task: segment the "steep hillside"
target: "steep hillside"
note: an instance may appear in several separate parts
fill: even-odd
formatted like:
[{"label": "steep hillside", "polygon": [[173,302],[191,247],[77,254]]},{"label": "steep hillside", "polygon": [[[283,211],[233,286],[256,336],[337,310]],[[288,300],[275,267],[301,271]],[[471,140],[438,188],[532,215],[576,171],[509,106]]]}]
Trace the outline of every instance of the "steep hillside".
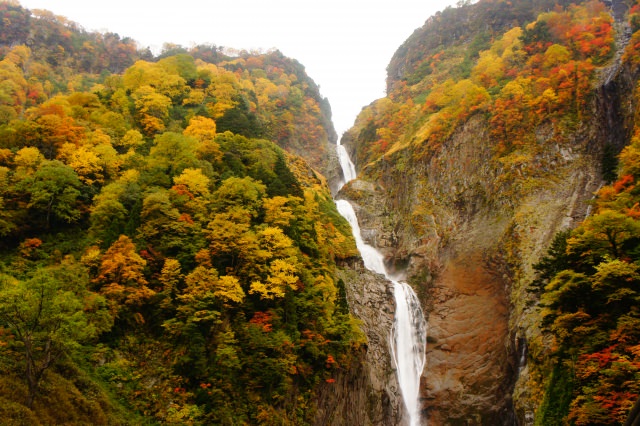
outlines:
[{"label": "steep hillside", "polygon": [[[329,105],[301,64],[277,51],[232,54],[213,45],[186,48],[168,43],[158,57],[117,35],[85,32],[80,25],[46,11],[28,11],[12,1],[0,2],[0,373],[0,413],[7,424],[403,424],[406,420],[388,344],[394,313],[392,288],[381,276],[365,271],[346,222],[337,212],[331,196],[340,181]],[[354,203],[365,239],[385,252],[390,270],[407,278],[422,300],[429,323],[427,362],[421,385],[422,414],[430,425],[451,424],[621,424],[640,394],[639,197],[635,184],[640,175],[637,81],[640,69],[640,6],[623,2],[575,1],[484,0],[461,3],[432,17],[401,46],[388,67],[388,96],[366,107],[343,139],[357,165],[359,177],[338,194]]]},{"label": "steep hillside", "polygon": [[[171,101],[183,103],[172,106],[169,117],[161,117],[166,128],[170,120],[183,120],[191,113],[201,113],[208,108],[205,114],[216,120],[220,132],[227,130],[249,137],[262,137],[272,140],[285,150],[305,157],[314,168],[326,176],[333,189],[338,180],[335,154],[333,148],[337,138],[331,119],[329,102],[321,96],[317,84],[306,74],[303,66],[295,60],[285,57],[278,51],[263,53],[236,52],[228,54],[214,44],[194,46],[189,49],[167,42],[161,54],[155,59],[149,49],[139,49],[133,39],[110,33],[88,32],[79,24],[45,10],[27,11],[14,1],[0,2],[0,55],[4,57],[17,46],[28,46],[28,57],[18,64],[22,72],[21,76],[7,75],[12,85],[5,84],[6,96],[23,109],[42,102],[58,92],[75,91],[95,92],[95,85],[109,83],[109,74],[120,75],[137,61],[154,62],[170,56],[184,54],[215,67],[197,71],[189,63],[175,64],[190,91],[182,93],[180,100],[174,97]],[[221,79],[215,93],[210,86],[214,74],[218,74]],[[13,118],[11,111],[5,107],[0,114],[5,120]],[[211,105],[217,101],[219,105],[214,112]],[[150,81],[141,81],[139,85]]]},{"label": "steep hillside", "polygon": [[45,10],[35,10],[31,11],[21,7],[17,1],[2,1],[0,5],[0,52],[4,57],[13,46],[24,45],[30,47],[33,56],[44,66],[39,72],[46,74],[53,85],[65,85],[69,82],[64,81],[64,72],[98,74],[105,72],[120,73],[139,59],[150,59],[154,57],[148,49],[140,50],[133,39],[126,37],[121,38],[118,34],[87,32],[79,24]]},{"label": "steep hillside", "polygon": [[[355,160],[361,182],[346,186],[340,195],[356,203],[364,234],[387,255],[389,266],[406,275],[423,301],[430,325],[426,367],[422,382],[422,407],[429,424],[562,424],[563,419],[579,424],[602,424],[604,418],[618,425],[639,395],[632,383],[637,380],[637,358],[627,346],[618,346],[609,371],[593,373],[594,354],[607,349],[621,332],[614,324],[634,322],[638,312],[626,304],[606,323],[595,312],[614,301],[604,294],[590,311],[578,301],[592,296],[583,287],[566,296],[578,303],[574,308],[559,305],[553,296],[561,285],[556,281],[545,282],[537,265],[558,232],[576,227],[593,211],[590,201],[599,187],[617,177],[616,156],[631,141],[636,117],[637,36],[629,37],[637,28],[636,6],[627,17],[625,3],[579,2],[556,5],[521,1],[481,1],[442,11],[417,30],[397,52],[388,68],[388,96],[366,107],[342,140]],[[581,338],[589,337],[591,344],[566,343],[559,325],[549,325],[564,319],[564,330],[588,323]],[[604,259],[621,261],[632,271],[636,258],[620,251],[591,263],[597,271]],[[634,247],[636,232],[624,228],[624,242]],[[638,220],[631,211],[620,212],[627,224]],[[583,245],[580,252],[569,251],[573,256],[587,255],[594,248]],[[607,374],[616,375],[621,382],[606,381]],[[635,335],[624,334],[629,346]],[[633,199],[627,199],[625,208],[632,209]],[[555,272],[576,267],[568,263]],[[629,365],[614,364],[622,359],[629,360]],[[593,383],[603,383],[596,391]]]},{"label": "steep hillside", "polygon": [[[349,310],[348,297],[338,263],[356,262],[357,252],[348,224],[336,211],[327,181],[320,172],[333,169],[327,149],[335,139],[328,104],[299,63],[274,52],[228,56],[213,46],[198,46],[188,50],[169,44],[158,58],[137,52],[134,41],[109,34],[87,33],[77,25],[43,10],[30,13],[12,2],[1,2],[0,69],[0,411],[3,424],[303,424],[338,415],[322,397],[356,368],[372,370],[364,334]],[[382,412],[399,412],[397,399],[386,390],[387,378],[378,381],[366,380],[352,396],[361,419],[384,418]]]}]

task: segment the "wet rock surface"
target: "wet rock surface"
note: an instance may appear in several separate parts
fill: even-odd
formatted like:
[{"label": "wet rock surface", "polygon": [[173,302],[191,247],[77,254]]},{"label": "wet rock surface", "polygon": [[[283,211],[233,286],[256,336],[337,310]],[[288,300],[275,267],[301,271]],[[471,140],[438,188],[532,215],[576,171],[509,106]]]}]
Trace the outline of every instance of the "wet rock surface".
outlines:
[{"label": "wet rock surface", "polygon": [[361,260],[355,259],[340,270],[339,276],[346,284],[348,302],[353,315],[361,321],[361,328],[367,337],[367,344],[362,350],[360,358],[352,365],[340,372],[336,378],[336,382],[324,385],[319,392],[318,409],[315,419],[315,425],[372,425],[381,426],[402,424],[405,411],[391,356],[389,341],[394,318],[394,301],[392,284],[382,276],[366,270]]},{"label": "wet rock surface", "polygon": [[[397,153],[394,158],[383,158],[376,164],[370,181],[363,177],[348,184],[338,195],[350,200],[358,217],[364,240],[385,254],[387,267],[409,282],[420,297],[428,322],[427,362],[421,383],[421,403],[424,417],[430,426],[454,424],[475,425],[532,425],[538,399],[527,361],[527,343],[538,339],[536,299],[527,289],[535,275],[533,265],[539,261],[557,232],[575,226],[589,214],[589,202],[602,184],[602,160],[606,151],[617,154],[628,142],[635,112],[631,99],[635,78],[619,59],[628,31],[620,31],[619,50],[610,67],[602,71],[591,107],[590,116],[557,143],[554,134],[557,130],[551,123],[543,123],[535,129],[537,144],[545,147],[516,168],[508,169],[495,160],[489,126],[480,115],[472,117],[464,124],[430,156],[415,160],[410,151]],[[359,316],[373,315],[379,319],[375,312],[360,310]],[[400,417],[389,418],[386,424],[399,424]],[[377,376],[374,381],[392,378],[388,376]],[[347,146],[351,153],[357,150],[353,146]],[[374,321],[366,326],[376,328]]]},{"label": "wet rock surface", "polygon": [[[365,239],[386,254],[388,268],[393,268],[411,284],[421,299],[428,322],[427,360],[421,383],[421,407],[429,426],[453,424],[478,425],[516,425],[516,408],[524,417],[529,399],[526,391],[517,393],[522,400],[514,402],[512,397],[516,380],[521,388],[526,388],[527,377],[518,377],[517,333],[526,333],[535,326],[527,308],[532,301],[525,288],[533,273],[532,265],[538,260],[557,231],[575,224],[587,215],[588,201],[600,184],[598,154],[593,148],[596,131],[588,129],[574,139],[575,144],[550,150],[537,160],[542,166],[554,171],[554,180],[518,198],[505,196],[500,188],[493,184],[500,170],[491,167],[491,145],[485,125],[479,120],[471,120],[433,157],[412,167],[409,173],[397,174],[390,169],[378,183],[354,181],[340,192],[352,201]],[[540,129],[540,140],[550,137],[551,129]]]},{"label": "wet rock surface", "polygon": [[484,424],[488,421],[498,421],[509,407],[506,396],[505,379],[510,373],[510,354],[504,342],[508,334],[509,303],[504,284],[487,269],[479,252],[464,252],[447,261],[437,281],[430,290],[429,334],[430,338],[427,347],[427,371],[423,383],[423,407],[431,424],[446,424],[450,422],[460,421],[467,424],[471,421]]}]

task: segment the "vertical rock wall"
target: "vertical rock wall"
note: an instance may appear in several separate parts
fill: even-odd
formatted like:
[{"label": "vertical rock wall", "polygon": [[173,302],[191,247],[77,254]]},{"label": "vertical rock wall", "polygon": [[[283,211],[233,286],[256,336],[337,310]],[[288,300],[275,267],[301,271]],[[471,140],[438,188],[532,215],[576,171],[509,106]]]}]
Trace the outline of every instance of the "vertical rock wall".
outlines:
[{"label": "vertical rock wall", "polygon": [[[405,275],[423,301],[429,325],[426,366],[422,381],[421,401],[424,415],[430,426],[449,424],[481,425],[513,424],[517,423],[512,395],[519,372],[526,376],[526,366],[521,365],[522,343],[536,331],[532,308],[536,302],[525,289],[533,275],[533,267],[558,230],[574,225],[586,215],[588,202],[601,184],[600,172],[604,130],[597,126],[588,126],[578,130],[567,146],[551,146],[537,161],[536,167],[547,169],[549,174],[543,184],[518,197],[506,196],[495,182],[502,171],[491,164],[491,143],[487,126],[480,116],[468,122],[429,159],[411,164],[400,174],[392,161],[381,167],[381,178],[376,184],[357,181],[342,189],[345,195],[359,204],[357,211],[365,239],[386,253],[389,264]],[[529,399],[526,389],[526,379],[520,377],[517,405],[521,420]],[[539,132],[542,144],[552,131],[542,127]]]},{"label": "vertical rock wall", "polygon": [[[426,368],[422,378],[421,402],[424,416],[430,426],[450,424],[471,425],[532,425],[540,396],[528,364],[529,350],[542,357],[548,349],[539,337],[537,299],[526,289],[536,275],[533,266],[545,252],[557,232],[577,225],[589,213],[589,202],[602,184],[603,157],[617,154],[629,141],[635,110],[633,98],[636,77],[621,62],[621,54],[628,39],[628,30],[620,23],[618,51],[610,67],[602,70],[589,113],[569,136],[564,133],[562,146],[553,142],[555,129],[551,123],[544,123],[535,130],[538,143],[545,148],[519,170],[503,170],[502,165],[494,160],[488,125],[483,116],[473,116],[429,158],[416,159],[410,151],[396,153],[393,158],[382,158],[368,174],[376,176],[375,182],[353,181],[339,193],[353,202],[366,241],[386,254],[389,269],[405,277],[421,298],[429,325]],[[396,383],[393,375],[388,364],[383,375],[377,368],[390,360],[377,349],[367,353],[359,372],[372,375],[360,384],[360,388],[375,389],[375,398],[367,403],[366,422],[354,418],[354,424],[399,424],[402,416],[386,402],[389,394],[399,398]],[[392,304],[391,291],[386,297],[379,290],[374,302],[351,289],[352,308],[365,323],[368,335],[384,335],[391,326],[384,321],[378,321],[385,297]],[[358,151],[348,133],[342,142],[352,153]],[[527,168],[536,172],[537,176],[527,176]],[[514,177],[514,181],[505,181],[504,175]],[[369,350],[377,344],[374,336]]]},{"label": "vertical rock wall", "polygon": [[318,393],[318,408],[315,418],[315,425],[349,426],[353,425],[372,426],[402,425],[405,410],[391,357],[389,342],[394,315],[393,285],[382,276],[366,270],[360,259],[354,261],[344,266],[338,275],[346,284],[348,302],[353,315],[361,321],[361,327],[367,338],[367,343],[354,363],[340,371],[334,383],[323,384]]}]

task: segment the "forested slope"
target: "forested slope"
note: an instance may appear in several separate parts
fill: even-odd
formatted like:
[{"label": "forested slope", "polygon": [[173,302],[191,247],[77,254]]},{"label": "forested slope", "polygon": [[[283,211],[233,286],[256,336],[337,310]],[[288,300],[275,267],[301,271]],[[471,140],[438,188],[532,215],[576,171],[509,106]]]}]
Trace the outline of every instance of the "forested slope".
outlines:
[{"label": "forested slope", "polygon": [[[336,261],[358,255],[348,225],[337,213],[323,172],[329,165],[326,149],[335,138],[328,105],[301,65],[277,52],[227,55],[214,46],[183,47],[168,44],[158,58],[137,49],[134,41],[111,34],[87,33],[78,25],[44,10],[31,13],[11,1],[0,3],[0,304],[0,414],[4,424],[294,424],[313,421],[317,385],[331,385],[337,371],[347,368],[364,338],[347,308],[344,284],[336,278]],[[307,162],[294,153],[306,153]]]},{"label": "forested slope", "polygon": [[[402,415],[385,340],[392,315],[388,286],[356,268],[345,274],[338,266],[359,263],[348,224],[336,213],[329,188],[339,180],[329,106],[300,64],[277,51],[231,53],[212,45],[187,48],[167,43],[158,57],[126,37],[84,31],[81,26],[46,11],[27,11],[14,2],[2,2],[0,27],[0,414],[8,424],[295,424],[350,421],[401,422]],[[637,84],[640,67],[640,6],[619,1],[546,2],[483,0],[461,3],[428,19],[399,49],[388,67],[388,96],[366,107],[343,139],[357,165],[360,179],[346,186],[339,195],[354,202],[365,236],[387,255],[389,267],[406,276],[420,296],[429,318],[429,340],[420,401],[428,424],[621,424],[640,393],[639,251]],[[377,340],[367,342],[348,309],[369,315],[363,326]],[[347,289],[338,275],[360,284],[359,292]]]}]

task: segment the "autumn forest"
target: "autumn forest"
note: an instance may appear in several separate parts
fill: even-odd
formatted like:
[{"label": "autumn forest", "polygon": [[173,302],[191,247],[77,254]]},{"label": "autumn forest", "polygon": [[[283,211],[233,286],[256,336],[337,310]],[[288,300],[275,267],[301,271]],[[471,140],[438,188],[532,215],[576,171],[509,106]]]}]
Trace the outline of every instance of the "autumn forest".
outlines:
[{"label": "autumn forest", "polygon": [[214,46],[199,46],[189,50],[170,45],[158,58],[137,49],[134,41],[111,34],[88,33],[49,12],[30,12],[10,2],[3,2],[0,121],[0,228],[2,257],[0,284],[1,416],[17,424],[115,424],[154,421],[172,424],[231,424],[309,420],[313,389],[332,380],[332,371],[346,364],[363,339],[345,304],[344,284],[334,280],[335,261],[356,254],[348,226],[336,212],[326,182],[306,162],[284,150],[333,137],[325,101],[300,64],[275,52],[229,58]]},{"label": "autumn forest", "polygon": [[[360,363],[370,344],[348,300],[348,285],[337,273],[359,259],[349,224],[338,214],[333,199],[332,147],[337,141],[328,101],[300,63],[275,50],[265,52],[229,51],[212,44],[185,47],[167,42],[158,55],[117,34],[92,32],[50,11],[27,10],[14,1],[0,1],[0,416],[7,425],[94,424],[317,425],[318,394]],[[591,119],[597,85],[613,64],[623,64],[636,83],[640,75],[640,4],[632,5],[620,21],[603,1],[549,2],[481,0],[437,13],[400,48],[388,67],[387,96],[364,108],[345,137],[361,177],[395,191],[389,198],[416,240],[436,242],[443,250],[460,229],[442,214],[445,203],[465,212],[493,209],[515,217],[519,201],[561,179],[554,174],[569,154],[564,152]],[[628,96],[632,119],[626,123],[624,147],[613,143],[597,152],[602,181],[583,220],[555,234],[531,263],[532,279],[518,279],[523,229],[513,226],[501,244],[501,259],[527,301],[511,301],[514,310],[528,310],[535,319],[527,344],[529,401],[535,408],[535,425],[622,425],[640,394],[640,122],[640,88]],[[439,193],[419,167],[435,159],[467,124],[477,122],[486,123],[491,179],[475,184],[473,200],[466,192]],[[415,178],[420,192],[409,212],[401,209],[399,176]],[[409,280],[417,289],[427,281]]]}]

